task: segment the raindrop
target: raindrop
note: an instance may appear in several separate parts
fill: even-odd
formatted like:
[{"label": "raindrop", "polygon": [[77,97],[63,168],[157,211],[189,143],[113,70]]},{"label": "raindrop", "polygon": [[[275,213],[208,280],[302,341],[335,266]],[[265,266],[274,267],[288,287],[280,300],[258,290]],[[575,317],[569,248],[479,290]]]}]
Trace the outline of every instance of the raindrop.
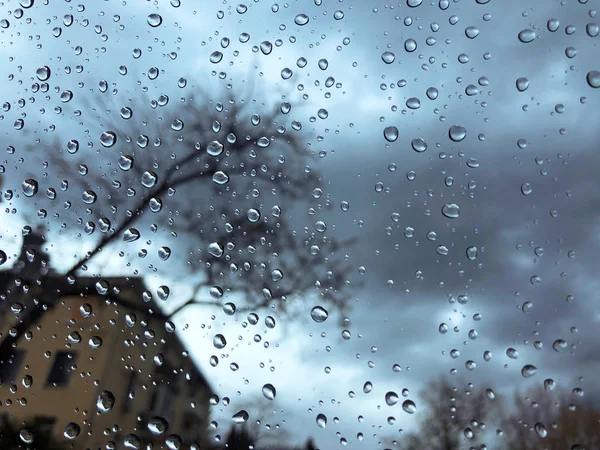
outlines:
[{"label": "raindrop", "polygon": [[50,78],[51,74],[51,69],[47,66],[42,66],[36,70],[36,74],[37,78],[41,81],[46,81]]},{"label": "raindrop", "polygon": [[313,307],[310,313],[311,317],[315,322],[320,323],[324,322],[328,317],[328,311],[322,307],[320,306],[316,306],[314,307]]},{"label": "raindrop", "polygon": [[458,205],[453,203],[447,203],[445,204],[444,204],[441,211],[442,213],[445,217],[454,219],[459,217],[460,211],[460,209]]},{"label": "raindrop", "polygon": [[37,194],[38,190],[38,183],[36,180],[32,179],[26,179],[22,184],[22,188],[23,192],[26,197],[32,197]]},{"label": "raindrop", "polygon": [[385,399],[386,403],[388,406],[392,406],[396,404],[398,402],[399,398],[397,394],[395,392],[391,391],[385,394]]},{"label": "raindrop", "polygon": [[417,48],[417,43],[414,39],[410,38],[412,39],[407,39],[404,43],[404,47],[407,52],[414,52]]},{"label": "raindrop", "polygon": [[111,131],[106,131],[101,134],[100,139],[101,144],[105,147],[110,147],[114,146],[117,141],[117,137],[115,133]]},{"label": "raindrop", "polygon": [[79,435],[81,430],[79,425],[73,422],[70,422],[66,427],[64,433],[64,437],[70,440],[74,439]]},{"label": "raindrop", "polygon": [[556,386],[556,383],[553,379],[549,378],[544,380],[544,389],[549,392],[555,390]]},{"label": "raindrop", "polygon": [[534,366],[529,364],[522,367],[521,371],[521,375],[525,378],[530,378],[534,376],[537,372],[539,370]]},{"label": "raindrop", "polygon": [[321,413],[317,415],[316,421],[317,425],[321,428],[326,428],[327,424],[327,417],[323,414]]},{"label": "raindrop", "polygon": [[294,18],[294,22],[299,26],[303,26],[309,23],[309,17],[305,14],[299,14]]},{"label": "raindrop", "polygon": [[24,443],[28,444],[31,444],[34,440],[34,435],[32,431],[26,428],[23,429],[19,431],[19,437]]},{"label": "raindrop", "polygon": [[157,27],[161,25],[162,23],[162,18],[159,14],[155,13],[148,15],[147,19],[147,23],[152,27]]},{"label": "raindrop", "polygon": [[216,141],[211,141],[207,146],[206,151],[209,155],[215,157],[220,155],[223,151],[223,146],[220,142]]},{"label": "raindrop", "polygon": [[163,417],[157,416],[153,416],[148,422],[148,430],[154,435],[161,435],[165,433],[168,428],[168,423]]},{"label": "raindrop", "polygon": [[455,142],[459,142],[463,140],[466,136],[467,135],[467,131],[464,127],[456,125],[453,125],[449,130],[449,136],[451,140]]},{"label": "raindrop", "polygon": [[539,422],[534,425],[534,427],[535,431],[541,439],[547,437],[548,432],[544,425],[545,424],[543,424]]},{"label": "raindrop", "polygon": [[263,386],[262,390],[263,396],[269,400],[274,400],[276,396],[276,391],[275,387],[271,384],[268,383]]},{"label": "raindrop", "polygon": [[98,396],[96,405],[98,409],[101,413],[106,413],[112,409],[115,403],[115,397],[112,392],[106,390],[102,390]]},{"label": "raindrop", "polygon": [[420,153],[426,151],[427,149],[427,145],[423,138],[416,138],[411,141],[411,146],[413,150]]},{"label": "raindrop", "polygon": [[466,249],[466,255],[468,259],[472,261],[477,259],[478,253],[478,248],[475,246],[471,246]]},{"label": "raindrop", "polygon": [[568,348],[568,345],[566,341],[562,339],[558,339],[553,342],[553,348],[556,352],[560,352],[563,351]]},{"label": "raindrop", "polygon": [[126,242],[133,242],[139,239],[140,238],[140,234],[138,230],[134,228],[130,228],[124,232],[123,236],[123,240]]},{"label": "raindrop", "polygon": [[416,411],[416,407],[415,403],[411,400],[405,400],[402,405],[403,410],[406,412],[410,414],[414,414]]},{"label": "raindrop", "polygon": [[518,35],[518,39],[522,42],[525,43],[529,43],[535,40],[536,38],[536,34],[533,30],[529,29],[525,29],[521,31],[520,31]]},{"label": "raindrop", "polygon": [[220,62],[223,58],[223,54],[219,51],[214,51],[210,56],[210,62],[216,64]]},{"label": "raindrop", "polygon": [[600,71],[595,71],[595,70],[587,73],[586,80],[590,87],[595,88],[600,88]]},{"label": "raindrop", "polygon": [[244,410],[240,410],[240,411],[233,415],[232,417],[232,421],[236,424],[241,424],[246,423],[249,418],[249,413]]},{"label": "raindrop", "polygon": [[214,336],[213,340],[213,344],[215,348],[219,349],[223,349],[227,344],[225,337],[222,334],[218,334]]},{"label": "raindrop", "polygon": [[384,133],[384,138],[389,142],[393,142],[397,140],[399,136],[398,128],[394,126],[389,126],[384,129],[383,135]]},{"label": "raindrop", "polygon": [[479,32],[479,30],[477,27],[473,26],[470,26],[465,29],[465,34],[468,38],[473,39],[478,36]]},{"label": "raindrop", "polygon": [[391,64],[395,61],[395,57],[394,53],[390,52],[391,51],[387,51],[382,54],[381,59],[387,64]]}]

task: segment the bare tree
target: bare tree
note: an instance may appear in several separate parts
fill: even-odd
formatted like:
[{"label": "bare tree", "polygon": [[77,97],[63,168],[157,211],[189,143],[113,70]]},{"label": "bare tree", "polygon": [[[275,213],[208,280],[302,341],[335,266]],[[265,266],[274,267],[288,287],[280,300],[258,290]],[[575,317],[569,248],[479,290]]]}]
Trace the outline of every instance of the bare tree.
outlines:
[{"label": "bare tree", "polygon": [[527,449],[536,450],[587,449],[600,448],[600,411],[585,404],[579,404],[573,394],[560,389],[549,390],[539,387],[528,392],[515,392],[513,402],[505,418],[503,427],[505,434],[504,442],[507,450]]},{"label": "bare tree", "polygon": [[[179,80],[188,95],[177,102],[164,95],[153,98],[143,95],[125,102],[122,95],[111,95],[105,85],[84,107],[87,145],[75,138],[49,144],[45,154],[55,175],[60,174],[69,182],[67,198],[68,212],[56,201],[58,189],[48,190],[48,199],[37,194],[35,206],[60,216],[61,228],[77,229],[91,246],[64,274],[69,278],[86,271],[90,262],[100,254],[130,250],[139,238],[173,242],[152,251],[156,265],[178,280],[185,274],[185,283],[195,286],[194,293],[187,301],[167,308],[170,317],[193,304],[223,306],[223,294],[234,292],[243,296],[243,304],[237,307],[249,310],[270,307],[282,312],[292,313],[294,304],[290,299],[312,291],[321,298],[319,302],[343,311],[348,305],[347,275],[350,268],[344,261],[342,249],[350,243],[337,241],[325,224],[309,216],[330,206],[328,200],[319,197],[325,181],[314,166],[316,153],[311,150],[310,135],[303,130],[300,122],[290,119],[291,104],[283,95],[279,102],[267,97],[264,103],[255,98],[253,86],[246,92],[225,89],[210,93]],[[167,263],[159,262],[169,258],[172,251],[178,254]]]},{"label": "bare tree", "polygon": [[465,389],[460,389],[452,385],[448,379],[442,378],[435,381],[430,382],[421,394],[419,409],[423,411],[418,432],[410,434],[400,440],[400,447],[409,450],[425,449],[456,450],[465,447],[475,447],[477,443],[484,443],[487,437],[486,426],[485,422],[496,409],[494,392],[486,389],[469,386]]}]

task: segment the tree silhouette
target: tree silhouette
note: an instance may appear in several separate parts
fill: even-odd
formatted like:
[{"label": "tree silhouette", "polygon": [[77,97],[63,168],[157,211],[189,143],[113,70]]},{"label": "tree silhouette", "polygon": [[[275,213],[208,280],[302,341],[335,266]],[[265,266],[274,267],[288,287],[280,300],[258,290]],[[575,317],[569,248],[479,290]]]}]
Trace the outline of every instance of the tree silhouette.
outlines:
[{"label": "tree silhouette", "polygon": [[254,450],[255,440],[246,426],[239,427],[233,426],[230,430],[229,434],[226,440],[225,448],[229,450]]},{"label": "tree silhouette", "polygon": [[579,404],[573,394],[560,389],[552,391],[546,391],[542,386],[525,393],[516,392],[510,410],[510,414],[506,414],[503,428],[505,432],[504,442],[507,450],[527,449],[536,450],[583,449],[591,449],[600,448],[600,411],[586,404]]},{"label": "tree silhouette", "polygon": [[457,450],[466,446],[475,447],[478,442],[484,443],[486,434],[485,421],[496,408],[488,391],[487,395],[484,389],[468,387],[466,390],[455,387],[445,377],[437,380],[430,382],[421,394],[421,401],[419,406],[424,412],[419,422],[419,431],[408,435],[400,440],[401,448],[408,450],[426,449]]},{"label": "tree silhouette", "polygon": [[[153,98],[146,94],[127,100],[104,89],[82,102],[80,114],[87,128],[72,138],[62,137],[47,144],[45,154],[57,185],[62,174],[65,193],[51,187],[47,197],[35,195],[35,206],[48,215],[60,216],[61,229],[71,234],[88,235],[87,248],[65,273],[70,279],[87,270],[88,264],[100,254],[137,251],[141,242],[162,241],[148,252],[140,249],[140,256],[149,255],[150,265],[179,280],[184,273],[187,285],[195,286],[194,293],[186,302],[168,307],[171,316],[192,304],[222,306],[224,294],[231,292],[242,296],[240,309],[253,310],[270,306],[281,312],[293,313],[291,297],[300,296],[310,290],[320,297],[319,302],[342,311],[348,304],[347,275],[350,268],[344,261],[341,251],[351,241],[339,242],[323,223],[306,215],[331,206],[328,200],[319,198],[324,180],[316,167],[315,153],[311,148],[311,136],[302,129],[301,123],[290,118],[291,103],[283,96],[280,102],[268,97],[263,103],[255,98],[253,85],[246,93],[235,89],[207,91],[180,80],[187,96],[176,102],[163,95]],[[36,142],[35,150],[39,152],[44,143]],[[56,201],[61,195],[66,204]]]}]

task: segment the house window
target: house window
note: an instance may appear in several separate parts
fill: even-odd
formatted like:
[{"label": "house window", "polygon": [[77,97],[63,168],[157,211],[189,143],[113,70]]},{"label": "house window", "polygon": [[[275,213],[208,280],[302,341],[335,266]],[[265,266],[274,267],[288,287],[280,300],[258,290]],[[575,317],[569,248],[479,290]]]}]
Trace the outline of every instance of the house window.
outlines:
[{"label": "house window", "polygon": [[15,350],[12,356],[2,360],[0,363],[0,384],[7,382],[14,382],[22,365],[23,360],[25,355],[25,352],[21,350]]},{"label": "house window", "polygon": [[70,367],[76,362],[77,356],[77,352],[72,352],[58,351],[55,355],[52,367],[49,373],[46,384],[61,387],[67,386],[69,381],[70,371]]}]

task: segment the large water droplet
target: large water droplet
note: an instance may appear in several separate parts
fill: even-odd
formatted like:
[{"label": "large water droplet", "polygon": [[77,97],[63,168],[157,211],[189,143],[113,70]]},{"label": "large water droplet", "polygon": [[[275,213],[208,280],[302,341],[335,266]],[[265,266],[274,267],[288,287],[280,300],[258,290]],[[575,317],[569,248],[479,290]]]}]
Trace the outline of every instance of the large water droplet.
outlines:
[{"label": "large water droplet", "polygon": [[148,422],[148,430],[154,435],[161,435],[165,433],[168,428],[168,423],[163,417],[157,416],[153,416]]},{"label": "large water droplet", "polygon": [[411,400],[405,400],[402,405],[403,410],[406,412],[410,414],[414,414],[416,411],[416,407],[415,403]]},{"label": "large water droplet", "polygon": [[384,129],[384,138],[389,142],[393,142],[397,140],[399,136],[399,132],[397,127],[393,126],[389,126],[385,128]]},{"label": "large water droplet", "polygon": [[467,134],[467,130],[463,127],[458,125],[454,125],[450,127],[449,132],[449,137],[452,141],[456,142],[460,142],[461,141],[465,138]]},{"label": "large water droplet", "polygon": [[262,391],[264,397],[270,400],[274,400],[276,396],[276,391],[275,387],[271,384],[268,383],[263,386]]},{"label": "large water droplet", "polygon": [[525,29],[521,31],[520,31],[518,35],[518,39],[522,42],[525,43],[529,43],[535,40],[536,38],[536,34],[533,30],[529,29]]},{"label": "large water droplet", "polygon": [[36,74],[37,78],[41,81],[46,81],[50,78],[51,74],[51,69],[47,66],[42,66],[36,70]]},{"label": "large water droplet", "polygon": [[591,88],[600,88],[600,71],[594,71],[596,70],[588,72],[588,73],[586,77],[587,82]]},{"label": "large water droplet", "polygon": [[29,429],[25,428],[19,431],[19,438],[25,443],[27,444],[31,444],[34,440],[34,436],[33,432]]},{"label": "large water droplet", "polygon": [[219,349],[223,349],[227,344],[225,337],[222,334],[218,334],[214,336],[213,340],[213,344],[215,348]]},{"label": "large water droplet", "polygon": [[327,424],[327,417],[323,414],[321,413],[317,415],[316,420],[317,425],[321,428],[326,428]]},{"label": "large water droplet", "polygon": [[156,13],[153,13],[147,16],[147,23],[152,27],[157,27],[161,25],[162,23],[162,16]]},{"label": "large water droplet", "polygon": [[310,313],[311,317],[315,322],[320,323],[324,322],[328,317],[328,311],[324,308],[321,306],[316,306],[314,307],[313,307]]},{"label": "large water droplet", "polygon": [[299,14],[294,18],[294,22],[299,26],[303,26],[309,23],[309,17],[305,14]]},{"label": "large water droplet", "polygon": [[214,156],[214,157],[218,156],[222,153],[224,148],[222,144],[220,142],[216,141],[211,141],[207,146],[206,151],[210,156]]},{"label": "large water droplet", "polygon": [[445,217],[454,219],[459,217],[460,213],[460,209],[458,205],[453,203],[447,203],[445,204],[444,204],[441,211],[442,213]]},{"label": "large water droplet", "polygon": [[98,396],[96,405],[98,409],[102,413],[106,413],[111,410],[114,406],[115,402],[115,397],[113,393],[107,390],[102,390]]},{"label": "large water droplet", "polygon": [[32,179],[25,179],[27,180],[23,181],[22,186],[23,192],[26,197],[32,197],[37,194],[38,190],[38,183],[36,180]]},{"label": "large water droplet", "polygon": [[399,398],[396,392],[390,391],[385,394],[385,399],[386,403],[388,406],[392,406],[396,404],[398,402]]},{"label": "large water droplet", "polygon": [[534,425],[534,427],[535,431],[541,439],[547,437],[548,432],[543,423],[539,422]]},{"label": "large water droplet", "polygon": [[391,64],[395,61],[395,57],[394,53],[390,52],[391,51],[387,51],[382,54],[381,59],[387,64]]},{"label": "large water droplet", "polygon": [[73,422],[70,422],[66,427],[64,433],[63,432],[64,437],[70,440],[74,439],[79,435],[81,430],[79,425]]},{"label": "large water droplet", "polygon": [[245,423],[249,419],[249,415],[247,411],[243,410],[240,410],[240,411],[233,415],[232,417],[232,421],[236,424],[241,424]]},{"label": "large water droplet", "polygon": [[534,376],[537,373],[538,369],[533,365],[528,364],[528,365],[523,366],[521,370],[521,375],[525,378],[530,378]]},{"label": "large water droplet", "polygon": [[126,242],[133,242],[139,239],[140,238],[140,234],[138,230],[134,228],[130,228],[124,232],[123,236],[123,240]]},{"label": "large water droplet", "polygon": [[103,146],[108,148],[114,146],[117,141],[117,137],[115,133],[111,131],[107,131],[102,133],[100,137],[100,141]]}]

